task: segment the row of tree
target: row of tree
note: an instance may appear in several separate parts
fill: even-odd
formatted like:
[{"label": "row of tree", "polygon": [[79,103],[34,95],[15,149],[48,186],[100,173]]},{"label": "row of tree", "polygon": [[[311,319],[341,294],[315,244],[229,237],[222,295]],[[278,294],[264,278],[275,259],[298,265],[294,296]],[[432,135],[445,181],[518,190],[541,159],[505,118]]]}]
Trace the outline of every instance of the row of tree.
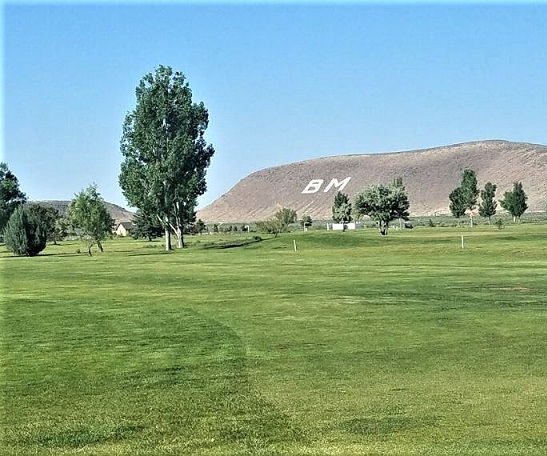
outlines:
[{"label": "row of tree", "polygon": [[[208,112],[202,103],[193,103],[191,90],[183,74],[165,66],[159,66],[155,72],[145,75],[136,88],[136,108],[125,117],[122,129],[121,152],[124,158],[119,177],[119,183],[126,198],[130,205],[137,208],[135,223],[143,236],[151,238],[158,236],[158,227],[165,234],[166,250],[171,249],[171,233],[176,234],[178,247],[184,247],[184,233],[195,220],[196,199],[206,191],[205,173],[215,149],[203,139],[209,121]],[[5,244],[20,255],[34,255],[45,247],[46,233],[50,232],[50,239],[56,239],[48,225],[47,208],[38,209],[25,207],[26,196],[19,189],[17,180],[5,163],[0,167],[0,234],[4,234]],[[87,250],[91,255],[91,246],[96,245],[102,251],[102,242],[112,233],[112,221],[96,186],[92,185],[83,191],[71,202],[66,223],[79,237],[86,241]],[[36,247],[28,247],[31,236],[35,241]],[[56,226],[61,230],[63,221],[56,222]],[[60,214],[53,214],[53,218],[60,218]]]},{"label": "row of tree", "polygon": [[[466,212],[469,214],[471,227],[473,224],[473,217],[478,209],[480,216],[487,218],[491,223],[491,217],[495,215],[497,210],[497,201],[495,200],[497,185],[490,182],[486,183],[483,190],[478,190],[476,173],[472,170],[466,168],[463,173],[460,186],[454,189],[449,195],[450,203],[449,207],[452,215],[459,220]],[[514,221],[520,218],[528,208],[527,201],[527,196],[524,190],[521,182],[514,182],[512,191],[506,191],[503,198],[500,202],[501,206],[510,213]],[[482,201],[478,203],[479,192]]]},{"label": "row of tree", "polygon": [[[204,135],[209,123],[208,111],[202,103],[193,103],[191,90],[183,74],[165,66],[159,66],[155,72],[144,75],[136,89],[136,108],[125,116],[120,147],[123,158],[118,182],[129,204],[137,209],[135,221],[139,235],[151,239],[164,233],[166,250],[171,250],[171,234],[175,233],[178,247],[184,247],[184,234],[195,221],[196,199],[206,191],[206,171],[215,152],[213,146],[205,141]],[[95,244],[101,250],[104,239],[111,234],[112,220],[94,184],[84,190],[71,202],[67,221],[58,221],[59,215],[46,208],[20,208],[27,199],[19,189],[16,178],[4,163],[0,165],[0,232],[14,250],[28,255],[35,254],[37,247],[25,247],[25,242],[32,237],[40,247],[45,236],[55,241],[64,224],[86,241],[88,253]],[[352,205],[347,195],[340,192],[336,195],[333,207],[333,219],[338,222],[351,222],[354,212],[357,217],[366,215],[377,222],[381,234],[387,235],[390,223],[394,220],[408,220],[409,200],[401,178],[388,185],[373,185],[357,194]],[[476,176],[473,170],[465,170],[459,187],[450,193],[450,210],[458,219],[468,211],[471,218],[471,224],[479,193]],[[512,192],[506,192],[500,204],[518,219],[527,208],[526,196],[521,183],[517,182]],[[259,223],[260,229],[275,233],[285,230],[288,225],[296,221],[296,211],[284,207],[272,219]],[[497,204],[494,199],[497,186],[489,182],[481,193],[480,215],[490,218],[495,213]],[[309,217],[303,220],[303,227],[312,222]]]},{"label": "row of tree", "polygon": [[[387,235],[389,224],[398,218],[400,222],[408,220],[409,214],[409,203],[408,196],[401,178],[396,178],[391,185],[373,185],[357,194],[352,205],[347,194],[340,192],[336,194],[332,208],[333,221],[337,223],[350,223],[353,219],[353,212],[358,217],[366,215],[377,222],[381,234]],[[480,216],[488,219],[490,223],[497,210],[497,202],[495,198],[497,186],[490,182],[486,183],[483,190],[478,190],[476,174],[473,170],[466,169],[463,173],[460,186],[453,190],[449,196],[451,213],[458,219],[467,213],[469,213],[471,226],[473,226],[473,217],[478,209]],[[526,202],[528,198],[521,182],[515,182],[512,191],[505,192],[503,198],[500,202],[501,206],[511,214],[514,220],[520,219],[528,207]],[[482,200],[478,202],[479,193]]]},{"label": "row of tree", "polygon": [[76,195],[69,205],[67,213],[63,215],[54,207],[37,203],[28,203],[25,193],[20,190],[17,177],[10,171],[6,163],[0,163],[0,235],[7,248],[17,255],[28,256],[35,256],[45,248],[48,241],[55,243],[68,235],[78,236],[85,244],[90,256],[92,247],[96,244],[102,252],[102,243],[112,232],[113,221],[102,198],[97,190],[96,185],[91,185]]},{"label": "row of tree", "polygon": [[[351,203],[347,194],[337,191],[332,208],[333,219],[334,223],[350,223],[353,219],[355,213],[356,217],[367,216],[376,221],[381,235],[387,235],[390,223],[398,218],[401,222],[409,219],[409,202],[407,193],[401,178],[397,178],[391,185],[373,185],[357,194],[354,203]],[[282,208],[270,219],[256,223],[259,231],[275,234],[288,230],[289,225],[297,222],[297,214],[295,210],[290,208]],[[304,215],[300,221],[301,226],[305,228],[312,225],[312,218],[308,215]]]}]

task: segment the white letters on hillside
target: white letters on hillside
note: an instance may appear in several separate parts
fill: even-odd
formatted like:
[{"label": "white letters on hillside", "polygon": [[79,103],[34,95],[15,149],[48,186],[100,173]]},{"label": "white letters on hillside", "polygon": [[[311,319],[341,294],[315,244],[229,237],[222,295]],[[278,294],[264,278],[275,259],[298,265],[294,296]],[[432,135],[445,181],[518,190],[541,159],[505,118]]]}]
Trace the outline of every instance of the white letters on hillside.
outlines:
[{"label": "white letters on hillside", "polygon": [[324,179],[312,179],[303,191],[301,192],[302,194],[315,193],[319,190],[324,181],[322,180]]},{"label": "white letters on hillside", "polygon": [[347,178],[343,180],[339,183],[337,179],[332,179],[328,186],[325,188],[324,192],[328,192],[333,186],[339,191],[342,191],[345,187],[351,178],[352,177],[347,177]]},{"label": "white letters on hillside", "polygon": [[[340,181],[334,177],[322,192],[326,192],[325,193],[330,191],[332,187],[333,187],[339,191],[342,191],[351,179],[351,177],[348,177]],[[322,179],[312,179],[304,189],[301,193],[304,194],[312,194],[318,192],[325,181]]]}]

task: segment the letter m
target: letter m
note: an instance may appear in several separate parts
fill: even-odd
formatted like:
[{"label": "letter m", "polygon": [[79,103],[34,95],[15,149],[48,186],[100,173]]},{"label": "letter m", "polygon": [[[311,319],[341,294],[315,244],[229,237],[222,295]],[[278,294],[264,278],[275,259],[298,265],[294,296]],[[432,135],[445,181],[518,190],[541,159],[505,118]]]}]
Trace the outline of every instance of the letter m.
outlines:
[{"label": "letter m", "polygon": [[324,192],[328,192],[332,187],[336,188],[338,191],[342,191],[351,179],[351,177],[348,177],[343,180],[339,182],[337,179],[332,179],[325,189]]}]

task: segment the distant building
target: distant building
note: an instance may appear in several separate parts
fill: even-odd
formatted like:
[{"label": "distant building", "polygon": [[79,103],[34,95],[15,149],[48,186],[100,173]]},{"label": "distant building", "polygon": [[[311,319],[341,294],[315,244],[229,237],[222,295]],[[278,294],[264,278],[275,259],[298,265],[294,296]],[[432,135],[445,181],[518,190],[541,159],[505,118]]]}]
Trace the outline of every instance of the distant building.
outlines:
[{"label": "distant building", "polygon": [[358,229],[363,228],[363,223],[361,222],[353,222],[351,223],[327,223],[327,230],[337,230],[341,231],[350,230],[354,230]]},{"label": "distant building", "polygon": [[122,237],[128,236],[134,227],[134,224],[131,222],[120,222],[117,226],[115,230],[115,234]]}]

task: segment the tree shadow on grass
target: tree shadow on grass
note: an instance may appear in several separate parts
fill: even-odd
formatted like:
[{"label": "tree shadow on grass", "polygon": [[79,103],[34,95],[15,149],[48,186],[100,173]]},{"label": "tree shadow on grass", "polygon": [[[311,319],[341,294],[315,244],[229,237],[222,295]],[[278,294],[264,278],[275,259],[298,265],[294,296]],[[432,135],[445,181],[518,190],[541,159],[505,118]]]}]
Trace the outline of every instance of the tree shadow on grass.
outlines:
[{"label": "tree shadow on grass", "polygon": [[254,236],[253,238],[247,239],[241,239],[225,241],[213,243],[208,243],[203,245],[202,249],[228,249],[233,248],[244,247],[262,242],[264,240],[259,236]]},{"label": "tree shadow on grass", "polygon": [[126,256],[131,257],[147,256],[151,256],[172,255],[173,254],[177,251],[175,250],[166,251],[162,249],[163,250],[153,251],[138,251],[140,252],[136,253],[133,251],[128,251],[132,253],[127,253]]},{"label": "tree shadow on grass", "polygon": [[65,257],[88,256],[87,254],[79,253],[73,252],[75,253],[69,253],[65,252],[63,253],[41,253],[37,255],[33,256],[17,255],[11,253],[7,253],[3,255],[0,255],[1,259],[33,259],[49,257],[57,257],[61,258]]}]

